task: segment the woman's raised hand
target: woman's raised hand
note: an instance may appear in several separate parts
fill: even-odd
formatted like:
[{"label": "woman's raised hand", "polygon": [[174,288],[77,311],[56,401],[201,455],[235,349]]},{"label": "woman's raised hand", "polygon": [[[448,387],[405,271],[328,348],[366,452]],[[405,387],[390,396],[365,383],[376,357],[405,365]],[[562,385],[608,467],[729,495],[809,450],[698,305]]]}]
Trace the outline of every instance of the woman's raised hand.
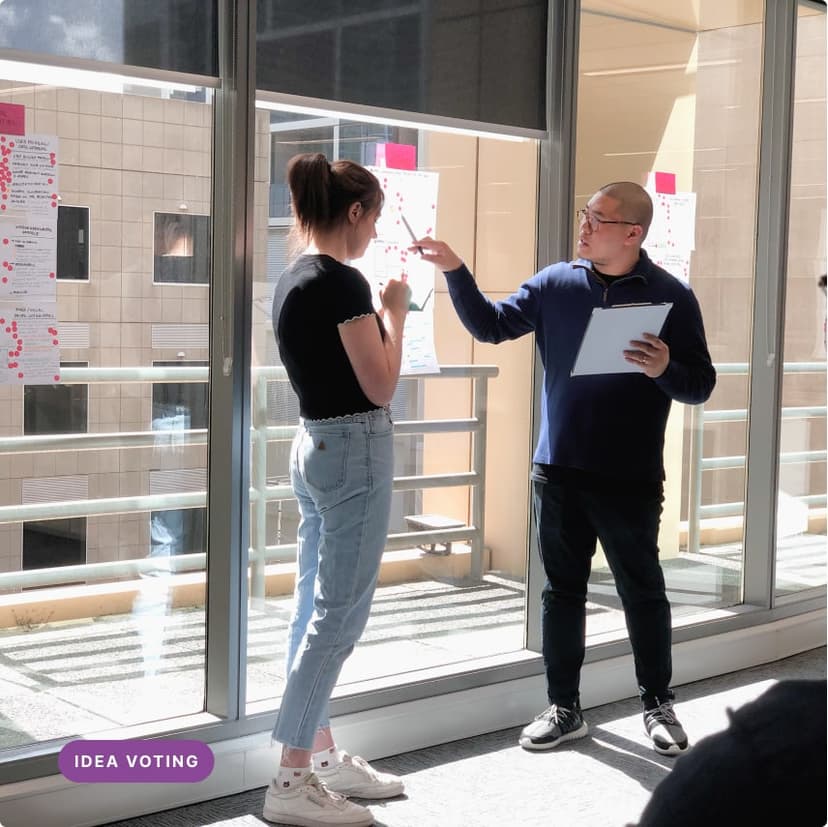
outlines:
[{"label": "woman's raised hand", "polygon": [[411,298],[411,290],[407,283],[407,278],[404,273],[400,279],[391,278],[380,290],[379,296],[384,310],[389,313],[405,315],[408,311]]}]

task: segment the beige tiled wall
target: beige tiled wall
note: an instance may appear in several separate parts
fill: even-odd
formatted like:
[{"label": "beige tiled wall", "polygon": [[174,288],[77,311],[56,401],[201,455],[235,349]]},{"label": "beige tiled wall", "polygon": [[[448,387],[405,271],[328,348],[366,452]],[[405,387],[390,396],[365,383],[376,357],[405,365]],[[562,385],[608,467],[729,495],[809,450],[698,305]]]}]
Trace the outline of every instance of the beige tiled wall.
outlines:
[{"label": "beige tiled wall", "polygon": [[[0,83],[0,101],[25,104],[28,133],[57,134],[61,204],[90,208],[90,281],[57,283],[59,322],[83,322],[89,324],[90,348],[62,350],[63,361],[84,361],[93,366],[149,366],[156,360],[175,360],[183,350],[185,361],[208,359],[207,348],[152,349],[151,324],[206,324],[209,307],[207,286],[153,284],[154,212],[179,212],[183,203],[190,214],[209,214],[211,193],[212,107],[203,103]],[[148,468],[205,467],[204,448],[170,451],[135,450],[47,453],[0,457],[0,504],[20,502],[20,480],[29,477],[87,474],[90,498],[148,494]],[[152,391],[149,384],[89,385],[89,432],[141,431],[150,428]],[[87,558],[90,562],[146,556],[149,547],[148,514],[88,518]],[[0,387],[0,434],[22,434],[22,387]],[[20,526],[0,526],[0,565],[5,571],[20,568]]]}]

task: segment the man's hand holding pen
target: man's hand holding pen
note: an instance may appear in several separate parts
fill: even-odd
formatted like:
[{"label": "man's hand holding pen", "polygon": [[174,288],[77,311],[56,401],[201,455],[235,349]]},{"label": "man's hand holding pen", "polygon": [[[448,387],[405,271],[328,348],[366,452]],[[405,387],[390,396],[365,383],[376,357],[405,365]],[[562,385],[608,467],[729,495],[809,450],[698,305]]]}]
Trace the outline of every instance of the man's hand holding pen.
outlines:
[{"label": "man's hand holding pen", "polygon": [[408,248],[411,252],[418,251],[424,261],[432,263],[442,271],[445,272],[458,269],[463,263],[462,259],[444,242],[427,237],[415,240],[415,244]]}]

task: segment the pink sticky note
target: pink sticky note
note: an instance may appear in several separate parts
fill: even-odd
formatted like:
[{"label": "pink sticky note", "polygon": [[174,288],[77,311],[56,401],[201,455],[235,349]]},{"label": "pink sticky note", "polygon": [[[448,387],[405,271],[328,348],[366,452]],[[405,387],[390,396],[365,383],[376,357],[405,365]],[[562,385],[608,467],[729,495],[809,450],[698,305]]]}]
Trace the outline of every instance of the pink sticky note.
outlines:
[{"label": "pink sticky note", "polygon": [[416,147],[412,145],[392,143],[377,143],[376,162],[377,165],[389,168],[412,170],[416,169]]},{"label": "pink sticky note", "polygon": [[676,194],[676,177],[674,173],[660,172],[654,172],[655,184],[655,189],[657,193],[668,194]]},{"label": "pink sticky note", "polygon": [[0,103],[0,134],[21,135],[25,135],[25,106],[20,104]]}]

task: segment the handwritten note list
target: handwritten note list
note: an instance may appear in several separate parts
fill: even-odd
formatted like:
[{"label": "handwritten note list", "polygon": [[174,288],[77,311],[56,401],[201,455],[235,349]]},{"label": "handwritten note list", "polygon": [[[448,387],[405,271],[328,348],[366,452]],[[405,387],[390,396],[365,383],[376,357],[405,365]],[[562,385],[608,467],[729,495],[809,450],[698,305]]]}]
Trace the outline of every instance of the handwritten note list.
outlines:
[{"label": "handwritten note list", "polygon": [[0,358],[0,384],[41,384],[59,382],[60,351],[56,317],[58,181],[57,142],[56,136],[0,134]]}]

